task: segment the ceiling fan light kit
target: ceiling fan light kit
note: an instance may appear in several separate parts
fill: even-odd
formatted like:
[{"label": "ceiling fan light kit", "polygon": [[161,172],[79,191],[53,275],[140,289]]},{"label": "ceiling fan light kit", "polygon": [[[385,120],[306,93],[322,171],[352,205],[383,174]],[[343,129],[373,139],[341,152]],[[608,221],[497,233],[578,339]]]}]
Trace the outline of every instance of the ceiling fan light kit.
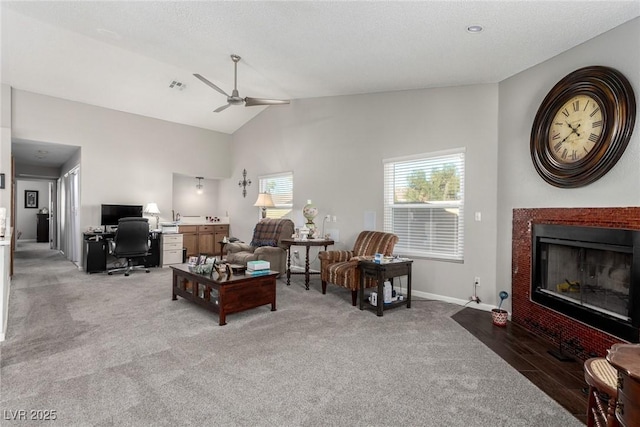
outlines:
[{"label": "ceiling fan light kit", "polygon": [[240,105],[244,104],[246,107],[253,106],[278,105],[289,104],[291,100],[266,99],[262,98],[240,97],[237,88],[237,65],[241,58],[241,57],[232,53],[231,58],[234,63],[234,88],[230,95],[213,83],[201,75],[196,73],[194,76],[207,85],[223,95],[227,96],[227,104],[221,106],[213,111],[217,113],[222,111],[232,105]]}]

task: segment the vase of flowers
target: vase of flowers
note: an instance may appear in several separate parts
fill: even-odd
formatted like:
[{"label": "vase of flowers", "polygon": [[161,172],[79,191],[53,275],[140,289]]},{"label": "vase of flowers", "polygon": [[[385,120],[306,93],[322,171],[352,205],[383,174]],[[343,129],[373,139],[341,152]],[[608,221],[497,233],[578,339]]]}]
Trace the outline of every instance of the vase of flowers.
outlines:
[{"label": "vase of flowers", "polygon": [[501,326],[503,327],[507,325],[508,313],[506,310],[501,309],[501,306],[504,300],[508,297],[508,293],[504,291],[499,292],[500,302],[498,307],[491,310],[492,316],[492,323],[497,326]]}]

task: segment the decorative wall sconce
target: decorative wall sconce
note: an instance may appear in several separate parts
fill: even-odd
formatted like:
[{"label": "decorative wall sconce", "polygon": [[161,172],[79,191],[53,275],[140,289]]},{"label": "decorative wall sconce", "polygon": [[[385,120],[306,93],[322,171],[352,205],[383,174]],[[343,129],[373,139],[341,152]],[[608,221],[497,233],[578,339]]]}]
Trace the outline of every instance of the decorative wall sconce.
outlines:
[{"label": "decorative wall sconce", "polygon": [[205,178],[201,177],[197,177],[195,178],[199,181],[198,182],[196,185],[196,190],[197,194],[202,194],[203,192],[203,185],[200,181]]},{"label": "decorative wall sconce", "polygon": [[238,185],[242,188],[242,191],[243,197],[246,197],[247,192],[246,191],[246,187],[251,185],[251,180],[246,178],[247,177],[247,173],[246,169],[243,169],[243,173],[242,174],[243,178],[239,181]]}]

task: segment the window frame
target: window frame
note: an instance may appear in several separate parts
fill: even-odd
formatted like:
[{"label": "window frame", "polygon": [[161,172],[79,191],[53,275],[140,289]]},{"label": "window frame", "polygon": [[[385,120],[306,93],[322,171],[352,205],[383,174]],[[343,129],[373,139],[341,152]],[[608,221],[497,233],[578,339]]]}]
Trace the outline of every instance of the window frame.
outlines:
[{"label": "window frame", "polygon": [[[268,192],[272,195],[275,207],[266,209],[266,218],[291,218],[293,207],[293,171],[285,171],[287,172],[273,173],[275,174],[262,175],[258,177],[259,185],[259,192],[262,193]],[[270,180],[283,179],[290,178],[290,199],[291,203],[279,203],[279,197],[274,197],[275,193],[271,193],[268,188],[268,183]],[[262,218],[262,208],[258,207],[259,218]]]},{"label": "window frame", "polygon": [[[466,147],[452,149],[393,158],[383,159],[383,182],[384,186],[383,205],[384,231],[393,233],[398,235],[400,239],[395,248],[395,252],[410,257],[464,263],[464,212],[466,161]],[[462,168],[458,176],[460,187],[458,192],[459,200],[429,201],[422,203],[398,203],[395,199],[397,188],[396,181],[410,176],[409,169],[412,163],[416,163],[416,168],[421,162],[430,167],[429,171],[439,169],[453,163],[458,168]],[[423,240],[428,249],[418,247],[410,243],[406,245],[408,238],[404,235],[420,235],[420,231],[411,234],[411,225],[413,219],[406,219],[406,230],[398,230],[397,222],[403,220],[399,218],[397,211],[394,216],[394,209],[407,209],[407,218],[411,217],[416,213],[423,214],[430,213],[424,216],[429,219],[424,223],[430,231],[422,231],[430,236],[437,233],[437,218],[433,216],[439,212],[455,213],[456,217],[451,223],[447,222],[446,218],[440,215],[441,221],[448,234],[439,234],[445,236],[446,250],[437,250],[442,244],[442,238],[433,237],[430,239],[425,236]],[[398,165],[407,169],[401,174],[397,173],[396,169]],[[443,158],[438,162],[438,158]]]}]

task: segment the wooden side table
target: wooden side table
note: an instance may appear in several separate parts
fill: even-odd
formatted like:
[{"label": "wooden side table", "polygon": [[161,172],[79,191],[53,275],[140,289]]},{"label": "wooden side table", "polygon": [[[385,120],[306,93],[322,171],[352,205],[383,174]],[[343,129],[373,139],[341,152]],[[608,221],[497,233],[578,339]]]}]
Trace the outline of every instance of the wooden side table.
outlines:
[{"label": "wooden side table", "polygon": [[617,369],[618,373],[617,390],[617,403],[615,413],[617,419],[622,427],[640,426],[640,344],[614,344],[608,352],[606,358],[613,367]]},{"label": "wooden side table", "polygon": [[[290,278],[292,274],[305,274],[305,286],[306,290],[309,290],[310,274],[320,274],[320,272],[311,272],[309,262],[309,252],[311,246],[323,246],[326,252],[328,246],[334,244],[334,240],[320,239],[310,239],[306,240],[292,239],[281,239],[281,244],[287,246],[287,286],[290,286]],[[291,272],[291,246],[303,246],[306,248],[305,263],[305,267],[304,272]]]},{"label": "wooden side table", "polygon": [[[584,377],[588,387],[587,422],[588,427],[600,426],[604,427],[618,425],[615,422],[615,412],[617,401],[616,381],[617,377],[616,369],[603,357],[588,358],[584,363]],[[603,400],[602,395],[608,396],[608,400]]]},{"label": "wooden side table", "polygon": [[[365,260],[359,262],[358,266],[360,269],[360,288],[359,290],[360,310],[364,310],[364,285],[366,277],[374,278],[377,282],[377,304],[376,311],[378,316],[383,316],[384,309],[392,308],[401,305],[406,305],[407,309],[411,307],[411,278],[412,260],[403,259],[386,263],[377,263],[373,261]],[[383,286],[385,279],[392,279],[400,276],[407,276],[407,294],[405,299],[401,301],[395,301],[384,305]]]}]

